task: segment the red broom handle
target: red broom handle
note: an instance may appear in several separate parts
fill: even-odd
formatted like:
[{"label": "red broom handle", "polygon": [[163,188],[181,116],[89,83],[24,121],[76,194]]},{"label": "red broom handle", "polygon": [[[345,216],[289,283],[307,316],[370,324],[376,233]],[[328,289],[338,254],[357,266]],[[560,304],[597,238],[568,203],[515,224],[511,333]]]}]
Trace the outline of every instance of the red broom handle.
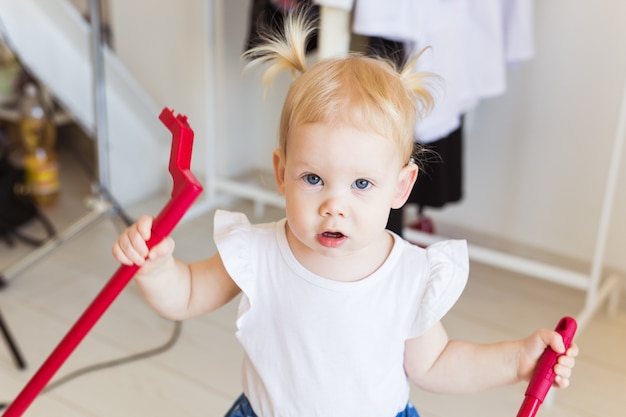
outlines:
[{"label": "red broom handle", "polygon": [[[57,371],[125,287],[139,269],[138,265],[128,266],[123,265],[119,268],[39,369],[3,414],[3,417],[17,417],[22,415],[36,397],[44,388]],[[198,196],[202,191],[202,187],[190,170],[190,165],[193,142],[193,131],[187,123],[187,117],[182,115],[174,116],[173,112],[165,107],[158,118],[163,122],[173,135],[169,166],[169,170],[173,180],[173,188],[170,200],[161,211],[153,223],[151,239],[146,243],[150,249],[164,238],[168,236]]]},{"label": "red broom handle", "polygon": [[[553,383],[556,376],[553,369],[558,359],[561,354],[558,354],[549,347],[547,347],[538,362],[532,376],[526,391],[524,400],[518,412],[517,417],[534,417]],[[555,331],[561,334],[566,350],[570,347],[577,329],[577,324],[574,318],[568,317],[563,317],[556,326]]]}]

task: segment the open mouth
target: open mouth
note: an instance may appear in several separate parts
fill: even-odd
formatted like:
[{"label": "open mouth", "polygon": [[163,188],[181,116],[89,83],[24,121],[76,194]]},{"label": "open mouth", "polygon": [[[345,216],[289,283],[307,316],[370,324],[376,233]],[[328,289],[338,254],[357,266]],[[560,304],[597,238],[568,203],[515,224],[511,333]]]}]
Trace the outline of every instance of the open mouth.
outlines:
[{"label": "open mouth", "polygon": [[317,237],[319,244],[325,247],[330,248],[336,248],[342,245],[347,239],[345,235],[339,232],[321,232]]}]

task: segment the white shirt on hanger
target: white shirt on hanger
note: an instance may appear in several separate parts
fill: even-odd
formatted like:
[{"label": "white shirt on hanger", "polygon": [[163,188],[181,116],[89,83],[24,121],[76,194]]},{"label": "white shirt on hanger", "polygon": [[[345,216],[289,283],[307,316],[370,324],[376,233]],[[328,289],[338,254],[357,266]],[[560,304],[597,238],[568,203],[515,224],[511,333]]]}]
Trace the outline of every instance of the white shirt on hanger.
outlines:
[{"label": "white shirt on hanger", "polygon": [[416,65],[415,71],[435,72],[444,82],[434,83],[435,107],[431,114],[416,123],[416,139],[422,143],[429,143],[444,137],[459,127],[461,116],[478,104],[481,99],[502,95],[506,90],[506,71],[508,63],[530,58],[534,55],[533,38],[532,0],[483,0],[478,4],[471,0],[395,0],[391,6],[387,0],[316,0],[315,3],[325,7],[337,8],[353,15],[352,32],[365,36],[375,36],[405,43],[409,52],[416,53],[429,46]]}]

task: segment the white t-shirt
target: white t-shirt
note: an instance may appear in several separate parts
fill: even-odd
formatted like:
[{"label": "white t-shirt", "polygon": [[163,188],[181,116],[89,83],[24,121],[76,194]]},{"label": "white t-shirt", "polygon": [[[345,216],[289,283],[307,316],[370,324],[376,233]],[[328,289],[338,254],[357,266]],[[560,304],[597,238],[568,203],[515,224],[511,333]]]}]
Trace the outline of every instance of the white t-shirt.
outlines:
[{"label": "white t-shirt", "polygon": [[237,336],[244,349],[243,379],[245,393],[258,417],[342,417],[346,416],[373,417],[395,416],[406,407],[409,396],[409,387],[403,364],[404,344],[406,340],[420,335],[438,321],[454,304],[463,290],[468,276],[468,256],[465,241],[444,241],[424,249],[409,243],[394,235],[394,246],[385,263],[367,278],[354,282],[339,282],[318,276],[305,269],[295,258],[288,245],[285,230],[286,220],[252,226],[244,214],[218,211],[215,216],[215,241],[226,269],[243,292],[237,319]]}]

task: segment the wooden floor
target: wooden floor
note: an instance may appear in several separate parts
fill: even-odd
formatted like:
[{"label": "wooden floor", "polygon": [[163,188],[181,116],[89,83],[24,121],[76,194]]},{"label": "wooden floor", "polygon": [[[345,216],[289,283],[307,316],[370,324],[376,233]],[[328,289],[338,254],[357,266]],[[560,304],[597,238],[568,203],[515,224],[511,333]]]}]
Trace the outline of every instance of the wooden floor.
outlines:
[{"label": "wooden floor", "polygon": [[[214,314],[183,323],[181,334],[171,348],[156,356],[84,374],[39,396],[26,412],[26,416],[55,417],[118,417],[122,416],[179,417],[222,416],[241,390],[240,375],[241,350],[234,336],[235,301]],[[115,216],[105,215],[98,221],[10,280],[0,292],[0,309],[28,364],[26,371],[17,369],[8,350],[0,338],[0,403],[13,399],[108,280],[118,267],[110,255],[110,248],[121,227]],[[561,316],[577,314],[584,305],[583,294],[574,290],[478,264],[472,264],[469,283],[463,297],[443,321],[451,336],[484,342],[523,337],[537,327],[553,327]],[[626,304],[622,298],[616,317],[609,317],[601,310],[579,334],[577,338],[581,351],[570,389],[556,392],[552,405],[544,405],[537,415],[545,417],[623,417],[626,412]],[[146,306],[132,283],[122,293],[56,375],[53,381],[85,367],[143,352],[164,345],[174,334],[175,324],[159,317]],[[435,395],[414,391],[412,397],[422,417],[499,417],[516,415],[522,400],[525,386],[521,384],[477,394],[452,396]],[[187,261],[210,255],[213,250],[211,212],[179,225],[174,235],[177,239],[177,255]],[[60,232],[88,212],[80,199],[88,194],[88,182],[68,173],[70,163],[65,168],[63,197],[58,207],[48,211]],[[10,248],[0,241],[0,270],[4,270],[30,252],[26,246]],[[129,214],[133,216],[161,205],[157,202],[129,208]],[[252,212],[250,205],[240,204],[234,208]],[[274,218],[282,213],[269,211],[266,216]]]}]

